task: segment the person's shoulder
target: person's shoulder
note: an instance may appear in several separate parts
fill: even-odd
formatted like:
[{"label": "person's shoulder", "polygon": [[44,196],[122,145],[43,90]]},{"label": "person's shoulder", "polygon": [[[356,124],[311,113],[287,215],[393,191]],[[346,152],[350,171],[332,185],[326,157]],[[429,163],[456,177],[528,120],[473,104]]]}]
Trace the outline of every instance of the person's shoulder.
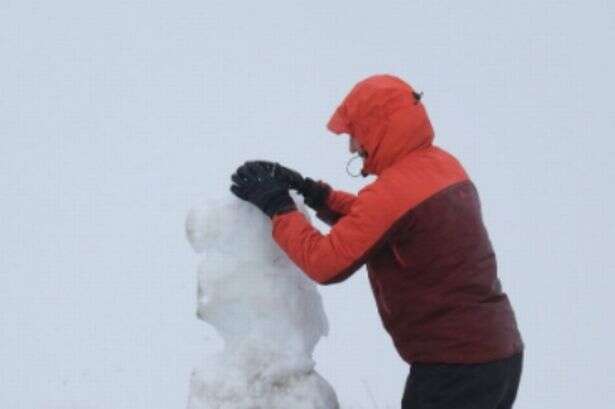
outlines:
[{"label": "person's shoulder", "polygon": [[433,147],[409,155],[390,168],[384,171],[378,178],[376,183],[372,184],[369,189],[377,197],[385,198],[385,202],[395,202],[395,206],[401,206],[410,209],[448,187],[464,181],[468,181],[469,177],[463,167],[455,157],[442,149],[437,147]]},{"label": "person's shoulder", "polygon": [[396,169],[390,168],[377,177],[374,181],[362,188],[358,193],[358,204],[362,207],[366,206],[393,215],[401,214],[408,210],[417,201],[415,189],[413,187],[419,181],[413,180],[415,176],[408,177],[403,171],[400,172]]},{"label": "person's shoulder", "polygon": [[458,158],[449,152],[437,146],[433,146],[410,155],[402,160],[399,165],[394,168],[391,173],[395,173],[402,174],[408,177],[415,175],[420,181],[440,181],[446,185],[451,180],[469,179],[469,177],[465,169]]},{"label": "person's shoulder", "polygon": [[374,180],[357,191],[357,197],[362,199],[376,197],[384,188],[381,177],[379,177]]}]

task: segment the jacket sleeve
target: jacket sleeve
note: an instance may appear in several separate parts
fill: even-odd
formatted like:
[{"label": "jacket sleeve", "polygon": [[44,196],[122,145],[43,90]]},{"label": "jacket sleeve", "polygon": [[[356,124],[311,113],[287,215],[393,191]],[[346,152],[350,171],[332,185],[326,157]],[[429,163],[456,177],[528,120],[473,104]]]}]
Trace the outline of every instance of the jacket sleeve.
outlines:
[{"label": "jacket sleeve", "polygon": [[335,190],[331,190],[327,197],[327,199],[324,207],[317,210],[316,213],[317,217],[328,225],[332,226],[343,216],[348,214],[357,197],[356,195],[342,191]]},{"label": "jacket sleeve", "polygon": [[322,284],[328,284],[343,281],[362,266],[370,255],[386,238],[394,223],[401,215],[400,205],[391,197],[391,193],[374,188],[376,182],[361,191],[355,199],[351,199],[347,196],[334,196],[331,202],[336,205],[338,210],[348,210],[331,229],[328,234],[322,234],[309,223],[302,213],[295,211],[275,216],[273,220],[273,238],[286,253],[310,278]]}]

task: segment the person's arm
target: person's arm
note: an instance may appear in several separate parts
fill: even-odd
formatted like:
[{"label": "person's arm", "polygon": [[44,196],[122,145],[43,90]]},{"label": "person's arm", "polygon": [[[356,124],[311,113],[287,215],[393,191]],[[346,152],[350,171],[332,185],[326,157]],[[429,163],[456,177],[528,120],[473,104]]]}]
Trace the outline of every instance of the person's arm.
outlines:
[{"label": "person's arm", "polygon": [[312,226],[301,212],[295,211],[277,215],[273,219],[273,238],[292,260],[313,280],[322,284],[329,284],[343,281],[359,269],[386,238],[396,221],[404,212],[403,206],[387,192],[380,189],[377,181],[360,192],[354,199],[349,196],[337,194],[332,197],[331,202],[339,211],[348,210],[347,214],[339,218],[328,234],[324,235]]},{"label": "person's arm", "polygon": [[358,196],[347,192],[332,189],[329,185],[319,180],[318,185],[326,189],[326,194],[322,203],[316,206],[312,205],[306,199],[306,204],[307,204],[314,209],[318,218],[330,226],[332,226],[338,222],[340,218],[350,213],[350,209],[356,200]]}]

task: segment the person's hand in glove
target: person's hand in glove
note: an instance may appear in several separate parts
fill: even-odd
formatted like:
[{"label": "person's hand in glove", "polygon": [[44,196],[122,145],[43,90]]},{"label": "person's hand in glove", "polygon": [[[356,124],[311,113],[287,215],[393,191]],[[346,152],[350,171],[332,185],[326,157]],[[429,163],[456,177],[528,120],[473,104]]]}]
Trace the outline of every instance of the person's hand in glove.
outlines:
[{"label": "person's hand in glove", "polygon": [[289,187],[288,183],[276,178],[273,173],[271,168],[260,163],[256,162],[249,162],[237,168],[237,170],[231,177],[233,183],[230,189],[236,196],[253,204],[259,208],[272,219],[274,215],[285,213],[291,211],[296,210],[296,205],[290,196],[288,191]]},{"label": "person's hand in glove", "polygon": [[275,162],[259,160],[261,161],[252,161],[246,162],[246,165],[254,165],[258,164],[268,170],[273,177],[287,185],[289,189],[295,190],[304,197],[305,204],[315,210],[318,210],[325,206],[326,200],[332,188],[325,183],[315,181],[310,178],[304,178],[299,172],[283,166]]}]

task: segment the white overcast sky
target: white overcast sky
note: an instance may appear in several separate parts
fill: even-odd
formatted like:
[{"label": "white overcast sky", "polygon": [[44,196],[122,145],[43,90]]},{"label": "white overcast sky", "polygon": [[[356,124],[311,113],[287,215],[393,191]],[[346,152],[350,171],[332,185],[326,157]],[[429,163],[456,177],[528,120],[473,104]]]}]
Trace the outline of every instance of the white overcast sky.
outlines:
[{"label": "white overcast sky", "polygon": [[[397,73],[422,91],[437,134],[436,142],[462,160],[481,193],[484,215],[498,256],[501,279],[512,300],[527,347],[525,371],[516,408],[607,408],[615,398],[615,360],[612,347],[615,282],[614,244],[615,114],[615,3],[608,1],[380,1],[133,1],[0,0],[0,408],[160,409],[185,407],[191,368],[219,343],[213,331],[195,319],[196,259],[184,237],[183,224],[187,209],[200,197],[227,195],[229,175],[240,162],[252,158],[272,158],[343,189],[356,190],[367,181],[345,175],[346,139],[328,134],[324,127],[332,111],[356,81],[376,73]],[[397,408],[408,368],[396,354],[378,319],[363,269],[346,283],[321,289],[333,331],[317,348],[318,369],[333,385],[349,409],[371,407],[371,394],[382,408]]]}]

